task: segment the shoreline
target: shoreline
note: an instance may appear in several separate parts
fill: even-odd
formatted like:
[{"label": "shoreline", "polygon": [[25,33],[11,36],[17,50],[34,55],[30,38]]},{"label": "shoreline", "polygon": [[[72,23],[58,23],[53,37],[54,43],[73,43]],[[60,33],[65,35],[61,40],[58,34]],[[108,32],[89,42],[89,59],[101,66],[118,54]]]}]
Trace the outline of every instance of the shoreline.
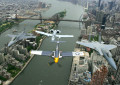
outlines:
[{"label": "shoreline", "polygon": [[74,58],[73,56],[71,64],[70,73],[68,81],[68,85],[70,85],[70,80],[72,75],[73,65]]},{"label": "shoreline", "polygon": [[14,26],[9,27],[3,31],[1,33],[0,31],[0,35],[10,29],[12,29],[12,27],[13,27],[24,21],[25,20],[20,20],[22,21],[19,21],[13,25]]}]

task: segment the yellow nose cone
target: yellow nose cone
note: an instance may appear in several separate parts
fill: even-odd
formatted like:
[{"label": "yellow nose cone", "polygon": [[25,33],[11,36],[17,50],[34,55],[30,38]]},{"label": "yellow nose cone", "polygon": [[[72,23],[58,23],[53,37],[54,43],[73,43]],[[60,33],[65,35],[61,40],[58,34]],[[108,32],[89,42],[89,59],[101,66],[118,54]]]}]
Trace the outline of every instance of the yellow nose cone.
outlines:
[{"label": "yellow nose cone", "polygon": [[60,58],[54,58],[54,62],[57,63],[58,63],[59,59]]}]

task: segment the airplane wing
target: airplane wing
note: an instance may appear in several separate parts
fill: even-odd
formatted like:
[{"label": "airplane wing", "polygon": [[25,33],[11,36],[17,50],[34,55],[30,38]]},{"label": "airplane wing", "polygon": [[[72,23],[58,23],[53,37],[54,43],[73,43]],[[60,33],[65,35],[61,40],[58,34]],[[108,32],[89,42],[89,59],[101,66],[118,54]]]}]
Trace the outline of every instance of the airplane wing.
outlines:
[{"label": "airplane wing", "polygon": [[76,43],[90,48],[95,49],[94,44],[91,42],[81,42],[77,41]]},{"label": "airplane wing", "polygon": [[98,49],[94,49],[101,55],[103,55],[103,51],[102,53],[101,49],[97,48]]},{"label": "airplane wing", "polygon": [[47,33],[39,31],[35,31],[36,33],[41,34],[48,36],[52,36],[52,34]]},{"label": "airplane wing", "polygon": [[51,51],[39,51],[33,50],[29,52],[31,53],[29,54],[33,54],[46,56],[50,56],[54,53]]},{"label": "airplane wing", "polygon": [[109,50],[111,50],[117,47],[116,45],[104,45],[104,49],[105,48]]},{"label": "airplane wing", "polygon": [[8,36],[12,38],[17,36],[15,35],[7,34],[7,36]]},{"label": "airplane wing", "polygon": [[62,52],[61,54],[63,57],[68,56],[84,56],[84,53],[82,52]]},{"label": "airplane wing", "polygon": [[59,38],[64,37],[75,37],[72,35],[57,35],[55,36]]}]

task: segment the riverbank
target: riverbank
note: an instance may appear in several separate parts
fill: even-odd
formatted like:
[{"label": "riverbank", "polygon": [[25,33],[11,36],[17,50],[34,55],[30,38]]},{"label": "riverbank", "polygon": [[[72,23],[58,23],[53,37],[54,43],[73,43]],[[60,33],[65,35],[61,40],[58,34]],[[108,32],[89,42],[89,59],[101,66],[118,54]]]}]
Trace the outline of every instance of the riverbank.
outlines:
[{"label": "riverbank", "polygon": [[1,24],[0,27],[0,35],[9,29],[10,29],[14,26],[17,25],[23,21],[25,20],[21,20],[15,21],[16,20],[12,21],[7,21]]},{"label": "riverbank", "polygon": [[[13,78],[11,78],[5,82],[3,82],[3,85],[8,85],[12,83],[24,70],[33,58],[34,56],[35,55],[31,55],[30,58],[26,63],[19,73]],[[41,46],[43,42],[43,41],[46,37],[44,35],[44,38],[40,40],[40,42],[38,48],[35,50],[38,50]]]},{"label": "riverbank", "polygon": [[52,19],[56,19],[56,22],[55,24],[58,25],[60,21],[57,21],[57,20],[62,19],[66,16],[66,12],[67,12],[64,8],[64,11],[59,12],[55,14],[50,18]]}]

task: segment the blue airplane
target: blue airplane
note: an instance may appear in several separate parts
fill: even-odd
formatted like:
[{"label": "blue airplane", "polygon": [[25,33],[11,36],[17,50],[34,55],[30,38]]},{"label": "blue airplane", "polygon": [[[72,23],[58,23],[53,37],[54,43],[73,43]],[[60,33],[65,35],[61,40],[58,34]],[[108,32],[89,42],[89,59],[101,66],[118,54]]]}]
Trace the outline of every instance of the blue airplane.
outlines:
[{"label": "blue airplane", "polygon": [[25,31],[23,31],[23,32],[17,35],[8,34],[8,36],[12,38],[10,42],[8,43],[8,47],[9,47],[15,43],[21,40],[29,38],[36,38],[36,36],[34,36],[30,33],[25,33]]},{"label": "blue airplane", "polygon": [[86,47],[88,47],[95,50],[96,51],[107,60],[107,61],[111,66],[113,68],[116,70],[117,70],[117,67],[113,58],[112,59],[112,55],[110,51],[111,50],[117,47],[118,46],[107,44],[103,44],[105,43],[101,42],[101,34],[100,32],[99,38],[99,42],[97,41],[90,41],[92,42],[88,41],[78,41],[75,43],[82,45]]}]

